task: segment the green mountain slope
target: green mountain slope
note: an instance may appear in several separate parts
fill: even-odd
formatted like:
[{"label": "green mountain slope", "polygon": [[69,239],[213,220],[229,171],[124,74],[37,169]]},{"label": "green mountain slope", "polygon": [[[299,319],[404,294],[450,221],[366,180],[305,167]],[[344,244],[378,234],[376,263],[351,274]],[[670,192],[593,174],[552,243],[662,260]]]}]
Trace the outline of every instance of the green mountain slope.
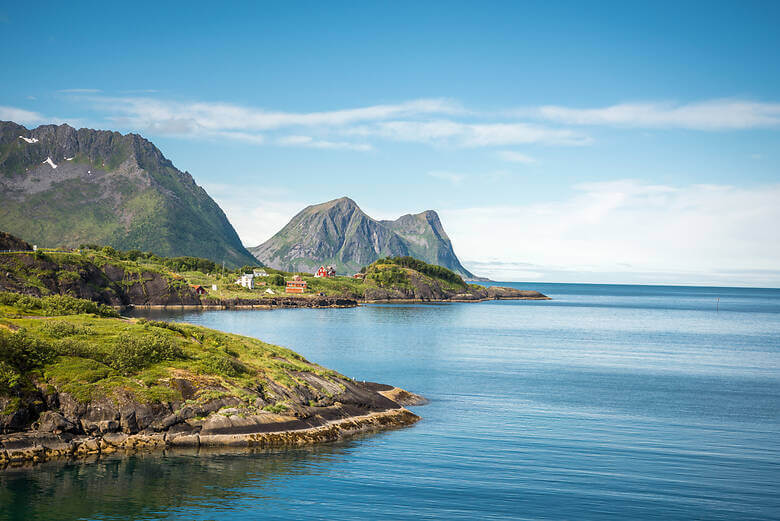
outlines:
[{"label": "green mountain slope", "polygon": [[473,277],[471,273],[463,267],[454,252],[450,240],[444,230],[436,212],[430,210],[416,215],[405,215],[395,221],[378,221],[368,216],[350,198],[345,197],[331,201],[307,207],[298,214],[281,230],[266,242],[250,250],[258,260],[271,267],[288,271],[312,272],[322,264],[333,265],[339,273],[352,273],[382,257],[406,256],[410,255],[429,263],[445,267],[465,277]]},{"label": "green mountain slope", "polygon": [[137,249],[167,256],[189,255],[207,258],[233,266],[257,263],[241,243],[238,236],[222,210],[188,173],[179,171],[152,143],[138,135],[87,129],[75,129],[67,125],[45,125],[31,130],[12,122],[0,122],[0,228],[40,246],[52,247],[59,246],[75,247],[83,243],[107,244],[122,250]]}]

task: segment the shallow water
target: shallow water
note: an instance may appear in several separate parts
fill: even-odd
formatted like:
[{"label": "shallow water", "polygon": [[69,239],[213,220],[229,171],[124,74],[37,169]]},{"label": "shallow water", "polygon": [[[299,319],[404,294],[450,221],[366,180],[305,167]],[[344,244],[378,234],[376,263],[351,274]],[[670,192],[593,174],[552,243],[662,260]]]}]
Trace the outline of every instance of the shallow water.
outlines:
[{"label": "shallow water", "polygon": [[778,519],[780,511],[780,290],[591,285],[517,284],[552,295],[553,301],[509,301],[472,304],[362,306],[356,309],[178,312],[152,313],[157,318],[184,321],[256,337],[294,349],[310,359],[355,378],[395,384],[430,398],[431,404],[412,409],[424,418],[414,427],[300,451],[207,455],[170,454],[107,460],[88,464],[58,464],[0,474],[0,519],[295,519],[300,518],[391,519]]}]

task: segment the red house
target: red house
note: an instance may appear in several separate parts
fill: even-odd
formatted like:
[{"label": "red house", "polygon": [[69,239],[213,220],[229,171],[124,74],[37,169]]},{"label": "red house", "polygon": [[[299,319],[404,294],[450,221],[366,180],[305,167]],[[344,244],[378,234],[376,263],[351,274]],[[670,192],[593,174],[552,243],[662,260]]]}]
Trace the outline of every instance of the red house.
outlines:
[{"label": "red house", "polygon": [[206,294],[206,290],[200,285],[192,285],[191,287],[195,290],[196,294],[201,295],[202,295]]},{"label": "red house", "polygon": [[307,282],[302,280],[301,277],[296,275],[293,279],[286,282],[286,293],[304,293],[307,287]]},{"label": "red house", "polygon": [[336,276],[335,268],[331,266],[326,267],[320,266],[314,276],[319,278],[323,277],[327,278]]}]

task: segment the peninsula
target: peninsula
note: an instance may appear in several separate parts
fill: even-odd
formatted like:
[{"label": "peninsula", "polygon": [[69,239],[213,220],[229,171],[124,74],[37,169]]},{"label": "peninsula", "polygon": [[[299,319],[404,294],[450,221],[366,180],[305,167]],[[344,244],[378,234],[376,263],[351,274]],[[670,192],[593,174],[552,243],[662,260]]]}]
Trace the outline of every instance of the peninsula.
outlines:
[{"label": "peninsula", "polygon": [[406,426],[420,419],[402,406],[423,403],[423,398],[391,386],[357,381],[308,361],[293,351],[258,340],[196,326],[125,318],[106,305],[67,296],[35,297],[13,293],[0,293],[0,467],[57,458],[73,458],[123,451],[200,446],[281,447],[296,446],[340,439],[360,432]]},{"label": "peninsula", "polygon": [[[549,298],[538,292],[466,283],[461,276],[446,268],[429,264],[411,257],[390,257],[377,260],[352,276],[316,276],[310,273],[292,273],[266,267],[248,266],[230,270],[207,259],[191,257],[169,258],[135,250],[121,252],[109,246],[85,245],[76,250],[35,251],[26,243],[6,234],[6,243],[22,249],[0,253],[0,290],[37,296],[68,295],[120,308],[132,306],[151,307],[198,307],[215,309],[293,307],[353,307],[359,303],[416,301],[421,302],[476,302],[495,299],[524,299],[543,300]],[[301,288],[295,293],[288,293],[287,285],[297,277]]]}]

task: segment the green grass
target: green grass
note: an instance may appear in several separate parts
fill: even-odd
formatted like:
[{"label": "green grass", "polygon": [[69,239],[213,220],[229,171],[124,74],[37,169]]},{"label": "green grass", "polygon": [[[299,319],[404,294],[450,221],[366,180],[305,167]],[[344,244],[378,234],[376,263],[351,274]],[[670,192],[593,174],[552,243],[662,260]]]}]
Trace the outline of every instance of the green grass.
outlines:
[{"label": "green grass", "polygon": [[[291,350],[254,339],[190,325],[131,319],[88,313],[47,316],[36,308],[37,313],[29,314],[28,308],[15,304],[23,300],[7,298],[0,308],[0,395],[12,398],[21,397],[34,386],[50,387],[69,394],[82,403],[105,397],[119,401],[129,396],[142,403],[181,401],[181,394],[169,384],[172,378],[189,380],[197,389],[195,401],[204,401],[216,396],[236,396],[252,404],[258,387],[268,388],[269,381],[288,388],[309,385],[297,374],[313,373],[325,378],[342,377],[334,372],[311,363]],[[286,405],[271,403],[274,411],[286,410]],[[81,301],[84,308],[93,305],[88,301]],[[71,302],[64,312],[74,309]]]}]

